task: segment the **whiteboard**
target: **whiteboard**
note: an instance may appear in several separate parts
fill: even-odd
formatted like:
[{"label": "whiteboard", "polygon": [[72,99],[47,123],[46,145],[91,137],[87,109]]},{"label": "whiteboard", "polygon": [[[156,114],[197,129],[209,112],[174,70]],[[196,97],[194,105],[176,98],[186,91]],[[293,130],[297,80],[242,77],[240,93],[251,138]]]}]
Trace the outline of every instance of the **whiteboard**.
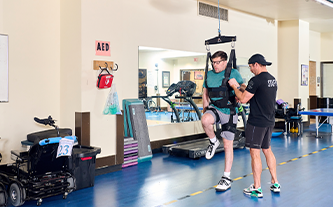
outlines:
[{"label": "whiteboard", "polygon": [[0,102],[8,102],[8,35],[6,35],[0,34]]}]

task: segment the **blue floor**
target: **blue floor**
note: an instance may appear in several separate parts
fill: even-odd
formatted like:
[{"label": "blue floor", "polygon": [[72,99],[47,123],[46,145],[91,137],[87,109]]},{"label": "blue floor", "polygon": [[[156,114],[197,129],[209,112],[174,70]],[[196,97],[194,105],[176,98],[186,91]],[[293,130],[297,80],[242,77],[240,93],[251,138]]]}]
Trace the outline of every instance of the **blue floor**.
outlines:
[{"label": "blue floor", "polygon": [[[333,165],[333,135],[327,130],[321,129],[322,139],[315,138],[312,134],[314,131],[311,126],[304,130],[304,134],[300,138],[293,134],[272,138],[271,145],[277,161],[277,173],[281,188],[280,195],[269,191],[270,175],[268,170],[263,170],[261,179],[264,198],[253,198],[245,196],[241,191],[252,183],[250,154],[248,149],[238,149],[234,151],[234,161],[231,176],[234,181],[230,190],[223,192],[216,192],[212,187],[216,185],[223,173],[224,165],[224,153],[218,153],[210,161],[203,158],[196,160],[170,156],[162,153],[154,154],[153,160],[115,172],[95,177],[95,186],[73,192],[64,200],[59,196],[44,199],[42,206],[63,206],[78,207],[89,206],[102,207],[133,206],[144,207],[149,206],[153,207],[162,206],[166,207],[209,206],[238,206],[242,207],[251,206],[332,206],[332,196],[331,187],[333,183],[332,179]],[[28,201],[23,206],[36,206],[36,201]],[[262,153],[263,169],[267,167]]]}]

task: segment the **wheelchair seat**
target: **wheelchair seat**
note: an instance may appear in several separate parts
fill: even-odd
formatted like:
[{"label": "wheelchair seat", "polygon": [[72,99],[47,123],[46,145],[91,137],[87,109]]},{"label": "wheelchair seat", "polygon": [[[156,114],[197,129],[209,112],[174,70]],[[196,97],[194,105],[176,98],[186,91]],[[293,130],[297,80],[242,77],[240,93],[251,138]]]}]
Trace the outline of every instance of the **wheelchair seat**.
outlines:
[{"label": "wheelchair seat", "polygon": [[27,140],[31,142],[36,143],[40,141],[41,140],[52,137],[56,137],[61,136],[59,137],[71,136],[72,134],[72,130],[69,128],[60,128],[59,131],[59,135],[56,133],[58,133],[56,129],[53,129],[47,130],[31,133],[27,135]]}]

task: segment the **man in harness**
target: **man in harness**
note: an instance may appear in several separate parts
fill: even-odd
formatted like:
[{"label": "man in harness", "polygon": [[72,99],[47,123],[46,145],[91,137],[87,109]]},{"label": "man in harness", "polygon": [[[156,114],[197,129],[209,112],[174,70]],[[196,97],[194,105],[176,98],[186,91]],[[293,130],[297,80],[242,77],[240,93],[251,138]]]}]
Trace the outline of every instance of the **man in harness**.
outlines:
[{"label": "man in harness", "polygon": [[210,59],[214,70],[208,71],[206,64],[206,71],[205,80],[203,86],[203,115],[201,120],[203,128],[210,139],[210,143],[207,149],[206,155],[206,159],[211,159],[214,155],[216,150],[220,143],[215,134],[214,129],[214,124],[218,123],[222,125],[222,131],[220,135],[223,139],[225,155],[225,165],[224,174],[216,187],[216,191],[224,191],[230,188],[232,180],[229,178],[233,160],[233,142],[235,135],[238,118],[238,110],[236,106],[236,102],[234,90],[229,86],[228,82],[229,78],[234,78],[239,84],[241,90],[244,90],[246,87],[240,74],[236,69],[231,69],[231,59],[235,60],[234,53],[231,53],[229,63],[227,63],[228,57],[226,53],[222,51],[217,51],[212,55]]}]

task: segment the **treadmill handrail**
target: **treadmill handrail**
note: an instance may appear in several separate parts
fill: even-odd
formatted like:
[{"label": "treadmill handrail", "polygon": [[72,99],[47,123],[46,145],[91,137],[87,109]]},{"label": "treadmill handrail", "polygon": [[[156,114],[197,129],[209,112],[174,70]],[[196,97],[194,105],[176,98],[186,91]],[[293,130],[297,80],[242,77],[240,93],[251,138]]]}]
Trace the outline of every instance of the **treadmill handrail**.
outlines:
[{"label": "treadmill handrail", "polygon": [[178,111],[176,110],[174,106],[174,102],[171,101],[169,97],[170,96],[150,96],[153,98],[161,98],[168,103],[175,114],[176,118],[176,122],[179,123],[181,122],[180,119]]}]

